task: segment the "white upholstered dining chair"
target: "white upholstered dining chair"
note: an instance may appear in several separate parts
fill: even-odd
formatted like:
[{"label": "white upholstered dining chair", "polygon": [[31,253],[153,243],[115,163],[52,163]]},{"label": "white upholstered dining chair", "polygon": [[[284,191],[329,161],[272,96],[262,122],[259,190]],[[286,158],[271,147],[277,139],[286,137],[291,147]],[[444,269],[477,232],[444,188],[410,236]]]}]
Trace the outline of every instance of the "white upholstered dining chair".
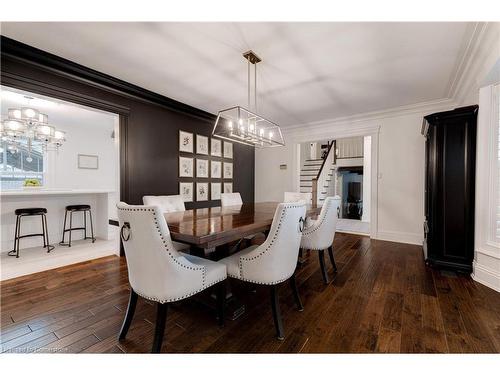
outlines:
[{"label": "white upholstered dining chair", "polygon": [[241,196],[239,192],[234,192],[236,193],[222,193],[221,196],[221,206],[223,207],[228,206],[243,205]]},{"label": "white upholstered dining chair", "polygon": [[178,252],[172,244],[168,226],[161,210],[156,206],[129,205],[120,201],[117,205],[119,222],[121,229],[120,235],[122,239],[126,257],[131,292],[127,312],[119,336],[119,341],[125,338],[133,318],[138,297],[140,296],[148,300],[157,302],[157,313],[152,352],[160,352],[164,333],[168,304],[172,302],[183,300],[217,284],[217,302],[219,323],[223,324],[223,307],[225,296],[224,281],[227,277],[225,264]]},{"label": "white upholstered dining chair", "polygon": [[334,197],[327,197],[323,205],[319,216],[317,220],[307,219],[306,226],[303,231],[300,248],[306,250],[314,250],[318,251],[319,259],[324,282],[328,283],[329,281],[324,259],[324,250],[328,249],[329,256],[334,270],[336,273],[337,269],[334,259],[333,252],[333,244],[338,218],[338,209],[340,205],[341,199],[338,195]]},{"label": "white upholstered dining chair", "polygon": [[278,296],[277,285],[289,279],[296,303],[299,310],[303,311],[295,280],[295,273],[302,231],[306,213],[306,208],[303,202],[296,203],[280,203],[275,212],[269,235],[263,244],[251,246],[226,258],[219,260],[219,262],[226,265],[228,276],[237,279],[251,283],[269,285],[271,290],[271,299],[274,322],[278,339],[283,339],[284,335]]},{"label": "white upholstered dining chair", "polygon": [[[180,212],[185,211],[185,205],[183,199],[181,195],[167,195],[157,196],[147,195],[143,197],[143,204],[149,206],[158,206],[163,213]],[[176,250],[189,252],[191,245],[173,241],[172,242]]]},{"label": "white upholstered dining chair", "polygon": [[183,199],[181,195],[165,195],[157,196],[147,195],[143,197],[143,201],[144,205],[152,206],[156,206],[160,207],[160,210],[167,213],[174,212],[185,211],[185,205]]},{"label": "white upholstered dining chair", "polygon": [[312,199],[312,193],[289,192],[288,192],[284,192],[284,202],[293,202],[304,201],[308,204],[310,204]]}]

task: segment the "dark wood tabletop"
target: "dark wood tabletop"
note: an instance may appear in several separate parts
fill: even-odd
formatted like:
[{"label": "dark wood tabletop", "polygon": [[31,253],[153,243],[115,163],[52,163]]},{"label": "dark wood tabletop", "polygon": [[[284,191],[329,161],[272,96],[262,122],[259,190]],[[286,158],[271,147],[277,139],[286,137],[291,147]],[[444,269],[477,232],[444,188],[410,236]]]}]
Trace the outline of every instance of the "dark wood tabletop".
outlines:
[{"label": "dark wood tabletop", "polygon": [[[165,217],[173,240],[194,245],[200,248],[209,249],[237,240],[249,235],[265,231],[270,229],[274,215],[278,202],[265,202],[261,203],[246,203],[238,206],[218,207],[188,210],[181,212],[166,213]],[[307,205],[307,216],[313,216],[319,214],[320,208]]]}]

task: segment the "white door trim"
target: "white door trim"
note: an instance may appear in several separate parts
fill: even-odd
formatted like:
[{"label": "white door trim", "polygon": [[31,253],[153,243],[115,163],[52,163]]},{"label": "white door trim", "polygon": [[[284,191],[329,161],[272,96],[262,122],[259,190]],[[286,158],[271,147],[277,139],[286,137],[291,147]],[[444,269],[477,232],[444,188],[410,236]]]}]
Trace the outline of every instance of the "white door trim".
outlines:
[{"label": "white door trim", "polygon": [[370,227],[370,238],[378,238],[378,199],[379,139],[380,126],[376,125],[364,127],[353,127],[351,124],[337,126],[325,127],[316,131],[303,132],[305,131],[289,131],[284,134],[288,142],[292,144],[293,160],[292,170],[294,174],[293,179],[294,184],[293,188],[296,192],[299,185],[300,175],[300,143],[312,142],[320,140],[341,138],[363,136],[371,136],[372,147],[371,148],[372,165],[371,170],[371,204]]}]

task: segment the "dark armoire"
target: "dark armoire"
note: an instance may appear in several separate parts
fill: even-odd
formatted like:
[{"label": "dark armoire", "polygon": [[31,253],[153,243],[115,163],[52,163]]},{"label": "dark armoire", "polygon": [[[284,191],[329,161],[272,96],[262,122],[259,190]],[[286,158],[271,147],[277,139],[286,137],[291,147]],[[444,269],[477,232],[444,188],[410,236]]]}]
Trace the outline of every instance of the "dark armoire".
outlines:
[{"label": "dark armoire", "polygon": [[424,117],[422,132],[426,139],[425,146],[425,170],[424,231],[425,235],[424,248],[424,256],[428,265],[469,273],[472,272],[472,263],[474,255],[474,227],[476,130],[478,106],[468,106],[449,111],[432,114]]}]

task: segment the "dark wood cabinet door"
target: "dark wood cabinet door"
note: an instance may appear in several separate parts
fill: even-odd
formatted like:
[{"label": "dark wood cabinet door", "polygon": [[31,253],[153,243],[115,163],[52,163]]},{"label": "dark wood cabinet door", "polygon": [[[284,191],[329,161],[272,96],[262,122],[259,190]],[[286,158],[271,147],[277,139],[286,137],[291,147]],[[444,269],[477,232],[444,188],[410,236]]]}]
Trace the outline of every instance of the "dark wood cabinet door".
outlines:
[{"label": "dark wood cabinet door", "polygon": [[426,146],[426,166],[425,213],[429,232],[427,236],[427,254],[429,263],[468,272],[472,272],[472,263],[474,251],[474,200],[475,168],[475,149],[477,106],[458,109],[453,111],[427,116],[428,127]]}]

